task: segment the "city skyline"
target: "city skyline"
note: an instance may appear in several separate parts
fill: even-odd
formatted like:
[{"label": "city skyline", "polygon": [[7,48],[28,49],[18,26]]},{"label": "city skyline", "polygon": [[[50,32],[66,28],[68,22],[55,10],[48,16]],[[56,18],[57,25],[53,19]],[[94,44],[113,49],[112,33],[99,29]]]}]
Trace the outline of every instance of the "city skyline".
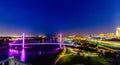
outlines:
[{"label": "city skyline", "polygon": [[5,35],[18,34],[22,34],[23,32],[29,34],[51,34],[58,33],[60,32],[72,34],[78,33],[86,34],[103,33],[107,33],[111,32],[115,33],[116,27],[120,27],[119,22],[120,13],[120,9],[119,0],[99,0],[101,1],[95,0],[90,0],[92,1],[86,0],[87,1],[81,0],[74,0],[76,1],[70,0],[62,0],[58,1],[54,0],[47,0],[41,1],[43,0],[38,1],[30,0],[31,1],[23,0],[18,1],[10,0],[12,1],[5,0],[7,1],[0,1],[1,6],[0,7],[0,35]]}]

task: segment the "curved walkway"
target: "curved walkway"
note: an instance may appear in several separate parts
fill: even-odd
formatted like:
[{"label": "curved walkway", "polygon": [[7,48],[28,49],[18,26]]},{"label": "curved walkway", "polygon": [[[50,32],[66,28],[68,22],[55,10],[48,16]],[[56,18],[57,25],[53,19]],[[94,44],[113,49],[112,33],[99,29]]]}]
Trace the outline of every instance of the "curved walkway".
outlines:
[{"label": "curved walkway", "polygon": [[53,65],[56,65],[62,57],[64,57],[66,52],[66,48],[64,47],[63,51],[54,63]]}]

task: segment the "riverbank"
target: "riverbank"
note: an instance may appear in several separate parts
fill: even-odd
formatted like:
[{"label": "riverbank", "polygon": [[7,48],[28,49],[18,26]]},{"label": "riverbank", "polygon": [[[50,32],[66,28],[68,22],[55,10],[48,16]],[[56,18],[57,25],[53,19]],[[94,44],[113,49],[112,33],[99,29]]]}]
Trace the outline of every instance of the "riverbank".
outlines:
[{"label": "riverbank", "polygon": [[[66,48],[66,52],[64,56],[60,58],[62,59],[59,59],[59,63],[58,61],[56,65],[111,65],[109,63],[105,58],[93,55],[89,55],[92,54],[92,51],[91,54],[90,52],[88,56],[88,53],[84,53],[84,55],[79,54],[75,53],[75,51],[74,50],[70,48]],[[87,54],[87,55],[86,56],[86,54]]]}]

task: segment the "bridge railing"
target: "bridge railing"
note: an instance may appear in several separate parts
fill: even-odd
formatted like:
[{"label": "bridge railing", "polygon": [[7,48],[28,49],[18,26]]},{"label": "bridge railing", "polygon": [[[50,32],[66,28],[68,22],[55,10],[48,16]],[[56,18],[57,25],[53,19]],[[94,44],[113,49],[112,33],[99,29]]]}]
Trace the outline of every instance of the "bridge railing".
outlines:
[{"label": "bridge railing", "polygon": [[10,58],[0,61],[0,65],[32,65],[18,60],[13,57],[8,57]]}]

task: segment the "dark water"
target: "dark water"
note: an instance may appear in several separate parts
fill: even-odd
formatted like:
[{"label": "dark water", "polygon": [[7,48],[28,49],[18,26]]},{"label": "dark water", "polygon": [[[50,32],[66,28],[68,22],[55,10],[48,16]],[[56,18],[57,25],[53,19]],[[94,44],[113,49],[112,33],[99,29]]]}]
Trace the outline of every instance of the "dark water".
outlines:
[{"label": "dark water", "polygon": [[0,60],[3,60],[9,57],[9,56],[13,56],[17,59],[21,60],[21,61],[29,63],[33,65],[53,65],[53,61],[58,53],[60,52],[60,49],[58,45],[40,45],[38,46],[27,46],[25,47],[27,48],[23,49],[17,47],[13,48],[5,49],[0,50]]}]

